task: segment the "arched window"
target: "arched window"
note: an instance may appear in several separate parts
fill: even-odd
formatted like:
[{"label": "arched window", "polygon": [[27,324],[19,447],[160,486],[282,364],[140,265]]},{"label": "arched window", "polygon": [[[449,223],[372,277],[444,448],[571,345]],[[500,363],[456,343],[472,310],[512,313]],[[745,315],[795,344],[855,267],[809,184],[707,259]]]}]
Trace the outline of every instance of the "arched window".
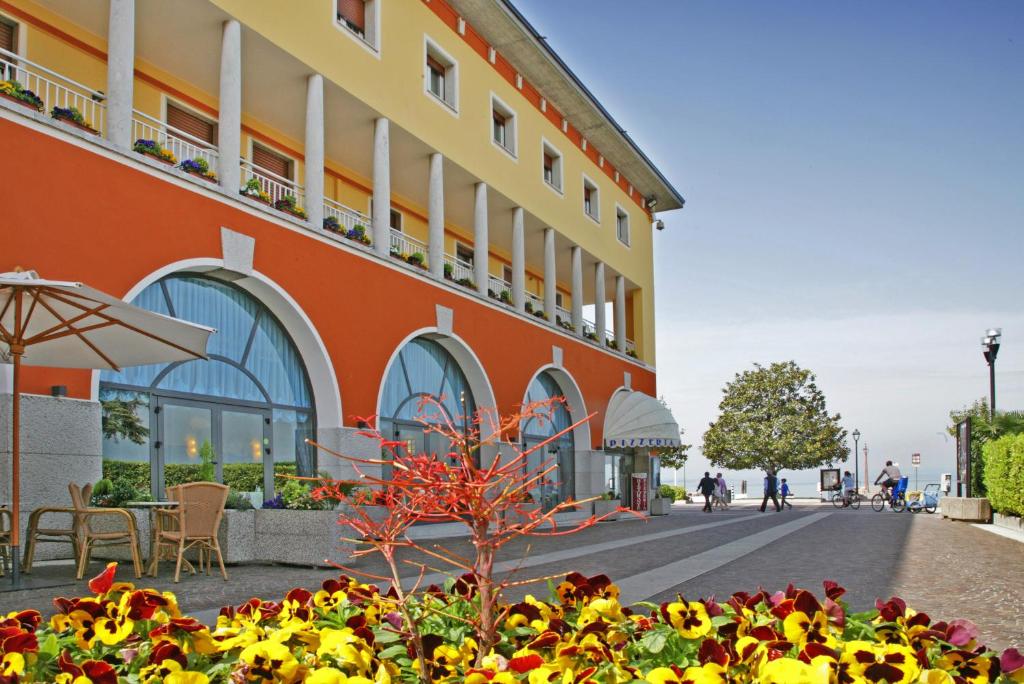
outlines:
[{"label": "arched window", "polygon": [[[197,274],[175,274],[148,286],[132,302],[140,307],[216,328],[208,343],[209,359],[126,368],[120,372],[105,371],[101,374],[100,397],[108,409],[112,402],[130,402],[151,433],[142,445],[124,439],[108,438],[104,440],[105,471],[136,471],[140,477],[148,461],[153,495],[162,495],[164,486],[193,478],[205,454],[212,457],[216,478],[241,491],[272,491],[275,472],[296,472],[302,476],[316,473],[315,453],[303,440],[315,434],[315,416],[308,376],[298,350],[278,320],[262,303],[237,286]],[[135,466],[111,464],[107,461],[136,462]]]},{"label": "arched window", "polygon": [[[423,435],[423,420],[433,424],[449,420],[464,431],[472,421],[476,408],[475,401],[465,375],[452,355],[440,343],[428,338],[420,337],[412,340],[403,347],[391,365],[384,382],[379,419],[379,430],[385,437],[408,443],[408,449],[418,452],[445,454],[450,447],[437,434]],[[424,397],[431,397],[441,405],[429,404],[420,408]]]},{"label": "arched window", "polygon": [[[574,495],[574,440],[572,431],[568,431],[528,456],[527,467],[531,470],[539,468],[546,462],[558,466],[530,493],[547,509]],[[528,449],[541,443],[569,427],[574,422],[565,401],[551,403],[550,416],[535,417],[525,421],[521,427],[523,448]],[[538,374],[530,384],[523,404],[546,401],[564,396],[552,374],[545,371]]]}]

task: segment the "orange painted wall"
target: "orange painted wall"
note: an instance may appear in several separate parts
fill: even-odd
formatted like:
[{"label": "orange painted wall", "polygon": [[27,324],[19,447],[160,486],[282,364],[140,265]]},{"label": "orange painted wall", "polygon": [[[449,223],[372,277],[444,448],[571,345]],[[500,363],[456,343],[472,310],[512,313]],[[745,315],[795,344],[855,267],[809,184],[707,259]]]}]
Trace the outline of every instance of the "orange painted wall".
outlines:
[{"label": "orange painted wall", "polygon": [[[600,412],[590,425],[595,446],[600,443],[604,409],[613,391],[622,385],[624,371],[631,372],[633,388],[656,395],[655,373],[497,309],[458,295],[443,285],[434,285],[245,212],[217,199],[205,197],[107,158],[7,120],[0,120],[0,138],[3,142],[0,169],[8,199],[0,216],[0,273],[19,266],[36,270],[45,278],[79,280],[119,297],[155,270],[184,259],[221,258],[221,226],[256,238],[254,267],[286,290],[301,306],[318,331],[334,364],[347,425],[355,425],[354,417],[373,415],[386,365],[397,345],[414,330],[436,325],[435,303],[454,310],[454,332],[473,349],[488,375],[501,411],[511,411],[523,398],[527,384],[538,368],[551,363],[552,344],[563,348],[563,366],[578,382],[588,410]],[[89,397],[89,372],[25,368],[23,391],[48,395],[51,384],[68,385],[70,397]]]}]

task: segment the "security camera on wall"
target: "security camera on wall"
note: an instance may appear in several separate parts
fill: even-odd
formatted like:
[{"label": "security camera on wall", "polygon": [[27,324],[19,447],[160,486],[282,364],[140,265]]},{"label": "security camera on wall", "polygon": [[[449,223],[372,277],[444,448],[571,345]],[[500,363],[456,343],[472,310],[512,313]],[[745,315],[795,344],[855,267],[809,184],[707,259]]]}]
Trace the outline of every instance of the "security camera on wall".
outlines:
[{"label": "security camera on wall", "polygon": [[658,219],[655,223],[655,228],[660,231],[664,230],[665,226],[664,221],[660,219]]}]

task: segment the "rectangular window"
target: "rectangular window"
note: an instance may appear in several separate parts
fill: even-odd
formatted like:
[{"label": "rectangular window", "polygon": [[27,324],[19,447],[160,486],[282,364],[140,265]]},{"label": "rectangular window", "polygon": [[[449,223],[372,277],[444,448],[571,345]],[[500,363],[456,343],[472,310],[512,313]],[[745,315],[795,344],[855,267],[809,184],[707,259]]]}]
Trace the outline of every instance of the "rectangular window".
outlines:
[{"label": "rectangular window", "polygon": [[551,145],[544,141],[542,144],[542,170],[544,182],[560,193],[562,192],[562,158],[560,153]]},{"label": "rectangular window", "polygon": [[424,69],[425,89],[438,100],[454,110],[458,110],[457,91],[457,66],[454,60],[429,39],[425,39],[425,56]]},{"label": "rectangular window", "polygon": [[212,145],[216,145],[216,124],[194,113],[168,102],[166,109],[166,123],[171,127]]},{"label": "rectangular window", "polygon": [[392,209],[390,212],[390,227],[395,230],[401,232],[403,224],[402,218],[403,219],[402,215],[399,211]]},{"label": "rectangular window", "polygon": [[337,0],[337,20],[361,37],[365,37],[366,29],[366,0]]},{"label": "rectangular window", "polygon": [[560,308],[564,308],[564,300],[563,293],[557,291],[555,297],[556,302],[556,306]]},{"label": "rectangular window", "polygon": [[254,143],[252,149],[252,161],[253,165],[276,176],[288,180],[292,180],[293,164],[292,160],[259,144]]},{"label": "rectangular window", "polygon": [[629,218],[628,214],[620,208],[617,208],[616,215],[616,231],[618,240],[628,246],[630,243]]},{"label": "rectangular window", "polygon": [[584,175],[583,184],[583,206],[585,214],[596,221],[600,222],[599,207],[599,191],[597,185]]},{"label": "rectangular window", "polygon": [[474,250],[470,247],[461,243],[456,243],[456,258],[461,261],[471,266],[474,264]]},{"label": "rectangular window", "polygon": [[505,282],[510,283],[512,282],[512,270],[511,266],[507,265],[503,265],[503,278]]},{"label": "rectangular window", "polygon": [[496,97],[492,95],[491,102],[492,126],[492,141],[506,152],[513,156],[517,155],[516,130],[516,115],[512,110]]},{"label": "rectangular window", "polygon": [[0,48],[16,54],[16,43],[17,25],[9,22],[0,17]]}]

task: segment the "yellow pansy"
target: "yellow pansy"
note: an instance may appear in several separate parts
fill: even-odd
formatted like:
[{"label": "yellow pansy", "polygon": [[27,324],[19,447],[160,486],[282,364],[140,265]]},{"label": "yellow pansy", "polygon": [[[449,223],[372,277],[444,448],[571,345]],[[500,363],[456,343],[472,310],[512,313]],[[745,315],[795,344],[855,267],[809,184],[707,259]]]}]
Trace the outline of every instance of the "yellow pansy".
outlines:
[{"label": "yellow pansy", "polygon": [[761,684],[829,684],[831,677],[831,671],[827,663],[823,662],[813,665],[809,665],[798,660],[789,658],[778,658],[762,665],[759,669],[757,681]]}]

